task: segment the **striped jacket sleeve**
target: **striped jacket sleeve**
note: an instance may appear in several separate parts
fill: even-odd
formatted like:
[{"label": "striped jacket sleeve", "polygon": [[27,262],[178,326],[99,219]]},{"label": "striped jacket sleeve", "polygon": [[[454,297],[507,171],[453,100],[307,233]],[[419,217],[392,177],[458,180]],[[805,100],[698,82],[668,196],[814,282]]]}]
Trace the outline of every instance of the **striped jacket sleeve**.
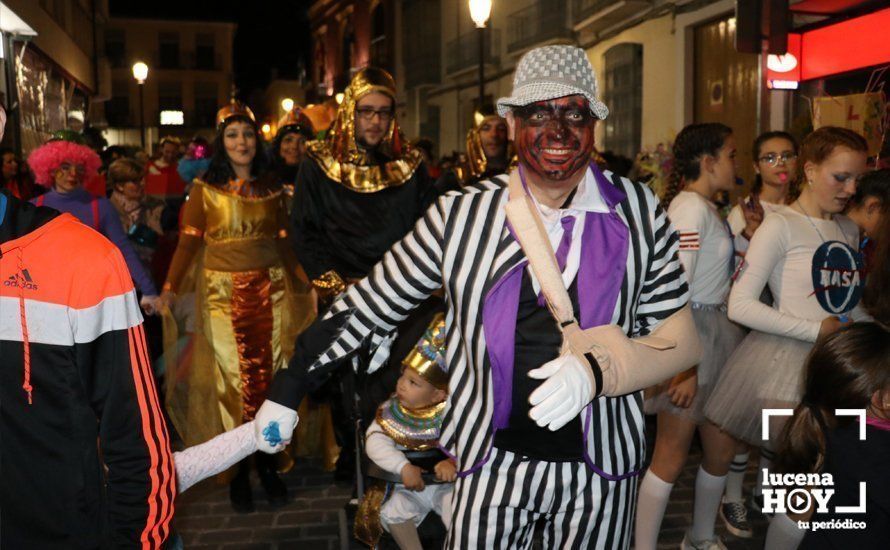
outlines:
[{"label": "striped jacket sleeve", "polygon": [[152,549],[161,548],[168,535],[175,494],[175,474],[169,440],[150,366],[142,323],[131,280],[121,253],[115,248],[108,251],[104,264],[95,266],[90,280],[84,281],[80,293],[99,297],[96,305],[73,313],[77,327],[75,345],[76,360],[85,392],[99,423],[99,445],[104,463],[107,468],[108,539],[113,547]]},{"label": "striped jacket sleeve", "polygon": [[340,364],[360,352],[366,356],[370,373],[375,370],[386,360],[385,353],[377,353],[387,348],[398,324],[406,318],[410,312],[442,285],[442,253],[445,228],[445,212],[454,197],[440,197],[425,213],[412,230],[389,250],[366,278],[351,287],[335,301],[323,319],[318,320],[298,337],[294,354],[287,368],[277,374],[268,394],[268,399],[296,410],[305,394],[322,384]]},{"label": "striped jacket sleeve", "polygon": [[634,330],[634,335],[644,335],[649,333],[663,320],[681,309],[689,301],[689,289],[686,276],[679,255],[680,245],[679,236],[672,226],[664,210],[650,191],[645,190],[641,204],[642,226],[650,247],[648,265],[645,271],[638,301]]}]

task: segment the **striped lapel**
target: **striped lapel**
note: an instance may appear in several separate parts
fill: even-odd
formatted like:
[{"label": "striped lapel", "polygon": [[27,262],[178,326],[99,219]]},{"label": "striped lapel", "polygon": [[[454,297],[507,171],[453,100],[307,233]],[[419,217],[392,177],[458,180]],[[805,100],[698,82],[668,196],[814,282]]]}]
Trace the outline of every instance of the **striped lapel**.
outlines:
[{"label": "striped lapel", "polygon": [[494,259],[490,267],[484,290],[484,297],[501,278],[518,264],[527,260],[519,243],[512,234],[507,225],[505,208],[508,197],[506,187],[500,196],[497,218],[495,222],[500,228],[501,233]]}]

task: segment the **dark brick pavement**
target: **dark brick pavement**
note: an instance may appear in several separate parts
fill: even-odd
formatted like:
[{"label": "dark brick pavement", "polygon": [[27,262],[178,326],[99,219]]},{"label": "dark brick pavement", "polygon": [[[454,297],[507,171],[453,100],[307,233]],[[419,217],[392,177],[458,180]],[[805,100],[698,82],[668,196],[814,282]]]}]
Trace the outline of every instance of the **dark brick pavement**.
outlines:
[{"label": "dark brick pavement", "polygon": [[[257,511],[249,514],[236,514],[229,503],[227,486],[217,484],[214,480],[208,480],[196,486],[178,498],[174,529],[181,538],[185,548],[199,550],[334,550],[340,548],[340,515],[352,492],[351,485],[335,483],[332,475],[311,464],[296,467],[284,477],[288,485],[291,499],[285,507],[274,509],[269,506],[258,482],[254,477],[254,495]],[[351,548],[364,548],[357,543]]]},{"label": "dark brick pavement", "polygon": [[[228,501],[228,488],[209,480],[191,489],[178,499],[174,529],[181,535],[185,548],[201,550],[336,550],[340,548],[341,514],[351,495],[351,484],[335,483],[332,475],[311,464],[301,464],[285,476],[292,500],[283,508],[273,509],[265,502],[262,490],[254,478],[254,496],[257,506],[257,512],[242,515],[233,512]],[[700,453],[696,447],[675,487],[662,526],[659,549],[677,549],[691,521],[694,478],[700,459]],[[766,525],[764,518],[752,514],[755,528],[755,538],[748,540],[739,539],[727,534],[718,517],[718,530],[731,550],[753,550],[762,548]],[[746,491],[755,481],[756,458],[752,458],[746,481]],[[354,541],[350,541],[349,550],[367,548]],[[346,536],[350,536],[352,528],[349,524]]]}]

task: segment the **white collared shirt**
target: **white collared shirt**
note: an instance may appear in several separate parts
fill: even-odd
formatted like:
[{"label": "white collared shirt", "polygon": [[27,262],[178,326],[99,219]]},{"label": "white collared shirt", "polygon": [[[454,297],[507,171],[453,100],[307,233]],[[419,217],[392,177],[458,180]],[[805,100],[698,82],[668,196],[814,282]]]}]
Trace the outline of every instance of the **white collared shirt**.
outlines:
[{"label": "white collared shirt", "polygon": [[[580,182],[569,206],[563,209],[549,207],[540,203],[531,195],[534,203],[538,209],[555,253],[564,234],[561,219],[567,216],[575,216],[572,239],[564,270],[562,274],[564,284],[567,290],[577,275],[581,258],[581,245],[585,222],[586,212],[609,213],[609,208],[601,194],[594,174],[588,166],[584,177]],[[529,265],[528,269],[532,280],[533,288],[536,294],[540,294],[540,285]]]}]

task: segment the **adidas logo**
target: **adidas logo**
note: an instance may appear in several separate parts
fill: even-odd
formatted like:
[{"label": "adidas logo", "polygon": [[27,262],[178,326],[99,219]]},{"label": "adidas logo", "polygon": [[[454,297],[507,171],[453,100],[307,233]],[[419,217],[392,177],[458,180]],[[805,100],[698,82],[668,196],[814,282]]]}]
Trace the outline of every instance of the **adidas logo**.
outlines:
[{"label": "adidas logo", "polygon": [[23,269],[20,273],[16,273],[10,276],[3,282],[4,286],[11,287],[20,287],[27,290],[38,290],[38,286],[31,276],[27,269]]}]

